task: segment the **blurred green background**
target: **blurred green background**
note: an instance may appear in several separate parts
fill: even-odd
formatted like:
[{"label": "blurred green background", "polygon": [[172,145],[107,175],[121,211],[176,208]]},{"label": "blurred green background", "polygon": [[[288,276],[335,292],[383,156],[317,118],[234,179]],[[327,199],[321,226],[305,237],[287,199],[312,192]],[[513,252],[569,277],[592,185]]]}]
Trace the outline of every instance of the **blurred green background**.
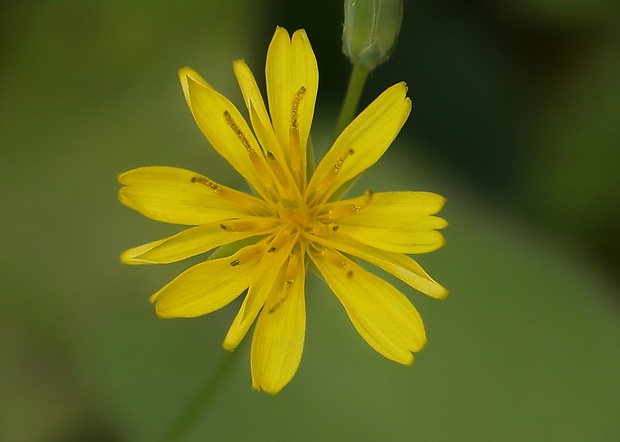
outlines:
[{"label": "blurred green background", "polygon": [[[401,39],[392,60],[373,74],[364,96],[365,104],[394,82],[407,81],[414,106],[406,128],[378,165],[360,181],[358,190],[431,190],[447,196],[447,247],[419,260],[453,294],[441,303],[401,286],[424,316],[430,342],[410,369],[382,359],[359,338],[334,296],[313,276],[309,284],[307,345],[300,369],[293,381],[275,398],[251,390],[247,342],[233,374],[210,411],[192,431],[187,440],[334,441],[620,441],[620,305],[618,269],[620,262],[620,10],[614,0],[465,1],[407,2]],[[158,320],[146,298],[189,264],[129,268],[118,263],[120,251],[180,230],[143,218],[116,202],[116,174],[141,165],[166,165],[190,168],[233,186],[244,186],[202,137],[185,105],[175,72],[188,64],[240,106],[241,102],[230,63],[244,57],[261,83],[266,49],[276,25],[307,30],[318,59],[321,83],[313,136],[318,151],[327,149],[350,68],[340,52],[341,2],[231,1],[10,1],[0,4],[0,441],[155,441],[164,433],[226,355],[220,345],[239,304],[195,320]]]}]

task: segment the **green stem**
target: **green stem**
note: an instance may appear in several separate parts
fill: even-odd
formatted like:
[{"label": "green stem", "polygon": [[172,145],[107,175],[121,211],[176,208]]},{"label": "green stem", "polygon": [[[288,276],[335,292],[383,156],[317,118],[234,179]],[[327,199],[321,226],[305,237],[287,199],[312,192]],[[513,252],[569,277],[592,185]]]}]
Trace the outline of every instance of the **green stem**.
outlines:
[{"label": "green stem", "polygon": [[354,119],[361,95],[367,78],[370,71],[362,65],[354,64],[349,81],[345,97],[337,125],[336,134],[336,138],[348,125]]},{"label": "green stem", "polygon": [[216,370],[207,380],[204,386],[196,395],[191,403],[189,403],[184,413],[179,416],[177,420],[162,440],[164,442],[179,442],[186,438],[189,431],[196,422],[210,407],[217,395],[219,391],[231,374],[234,364],[238,358],[239,353],[243,353],[239,347],[225,356]]}]

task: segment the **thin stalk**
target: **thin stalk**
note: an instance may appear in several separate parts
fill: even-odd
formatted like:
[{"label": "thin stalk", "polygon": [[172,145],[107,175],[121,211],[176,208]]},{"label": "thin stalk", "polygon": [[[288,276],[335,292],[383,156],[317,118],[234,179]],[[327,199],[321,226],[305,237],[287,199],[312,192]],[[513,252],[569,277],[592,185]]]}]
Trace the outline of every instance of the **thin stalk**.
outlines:
[{"label": "thin stalk", "polygon": [[362,65],[354,64],[349,81],[345,97],[337,125],[335,136],[337,138],[340,134],[349,124],[355,117],[361,95],[367,78],[370,71]]}]

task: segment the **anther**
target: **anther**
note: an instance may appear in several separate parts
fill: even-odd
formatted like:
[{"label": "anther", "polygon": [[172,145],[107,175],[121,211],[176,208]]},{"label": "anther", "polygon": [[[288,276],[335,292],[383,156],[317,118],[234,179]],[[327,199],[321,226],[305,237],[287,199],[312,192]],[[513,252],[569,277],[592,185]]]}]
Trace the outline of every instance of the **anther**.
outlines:
[{"label": "anther", "polygon": [[289,294],[291,288],[294,282],[294,280],[286,280],[283,287],[281,296],[278,300],[275,305],[274,305],[269,309],[269,313],[271,313],[275,312],[280,305],[285,301]]},{"label": "anther", "polygon": [[228,125],[239,139],[245,148],[248,153],[251,154],[255,152],[251,145],[249,141],[235,122],[228,110],[224,110],[224,117]]},{"label": "anther", "polygon": [[238,266],[240,264],[240,260],[236,259],[237,260],[234,260],[230,262],[230,266],[233,267]]},{"label": "anther", "polygon": [[302,86],[296,94],[292,104],[291,127],[298,129],[298,114],[299,106],[301,101],[305,95],[306,91],[306,87]]},{"label": "anther", "polygon": [[286,172],[272,151],[265,151],[266,158],[270,167],[278,182],[282,185],[283,189],[287,189],[292,186]]},{"label": "anther", "polygon": [[355,153],[353,149],[349,149],[345,154],[344,156],[338,159],[334,166],[334,172],[339,173],[342,168],[344,161],[351,155]]},{"label": "anther", "polygon": [[224,230],[230,232],[235,232],[236,230],[233,226],[222,224],[220,224],[220,227]]},{"label": "anther", "polygon": [[221,186],[220,186],[214,182],[204,177],[199,176],[195,176],[191,178],[191,182],[193,183],[197,183],[202,184],[206,186],[212,190],[215,194],[218,194],[221,189]]},{"label": "anther", "polygon": [[324,217],[327,219],[323,222],[327,223],[350,215],[361,211],[371,202],[373,194],[372,190],[367,190],[363,196],[350,200],[331,203],[327,204],[323,210],[319,213],[319,217]]}]

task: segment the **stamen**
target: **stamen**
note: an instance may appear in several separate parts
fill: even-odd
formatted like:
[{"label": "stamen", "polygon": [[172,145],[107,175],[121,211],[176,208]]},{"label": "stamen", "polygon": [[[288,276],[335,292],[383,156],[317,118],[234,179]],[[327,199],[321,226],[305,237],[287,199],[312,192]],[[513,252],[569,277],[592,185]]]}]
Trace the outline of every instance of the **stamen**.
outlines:
[{"label": "stamen", "polygon": [[366,190],[364,195],[353,199],[325,204],[320,209],[315,218],[326,219],[327,222],[336,220],[360,211],[366,207],[371,201],[374,193],[370,190]]},{"label": "stamen", "polygon": [[306,91],[306,87],[302,86],[298,92],[297,92],[292,105],[291,123],[291,127],[298,129],[298,111],[301,100],[304,98]]},{"label": "stamen", "polygon": [[249,218],[227,220],[221,223],[219,227],[228,232],[243,232],[254,231],[258,235],[267,233],[271,230],[279,225],[278,220],[274,218],[258,217],[247,217]]},{"label": "stamen", "polygon": [[222,187],[205,177],[197,176],[195,176],[191,178],[191,182],[194,183],[196,182],[204,185],[211,189],[216,196],[220,191]]},{"label": "stamen", "polygon": [[257,261],[264,252],[265,246],[263,245],[253,245],[240,250],[235,256],[237,257],[228,264],[232,267],[234,267],[245,264],[252,261]]},{"label": "stamen", "polygon": [[235,232],[237,231],[234,226],[230,225],[220,224],[220,227],[224,230],[230,232]]},{"label": "stamen", "polygon": [[301,197],[291,175],[290,171],[284,168],[276,156],[270,151],[266,151],[266,156],[268,164],[273,174],[280,185],[281,196],[292,199]]},{"label": "stamen", "polygon": [[313,223],[309,225],[303,233],[304,236],[311,241],[317,236],[321,236],[320,237],[329,235],[329,227],[323,224],[319,223]]},{"label": "stamen", "polygon": [[281,229],[273,239],[269,245],[267,252],[269,253],[273,253],[283,248],[286,244],[286,243],[290,241],[291,233],[291,229]]},{"label": "stamen", "polygon": [[349,206],[352,212],[357,212],[361,210],[367,206],[372,198],[373,194],[372,190],[368,189],[365,193],[362,203],[359,205],[353,203]]},{"label": "stamen", "polygon": [[218,184],[215,182],[205,177],[198,175],[191,177],[190,182],[199,184],[204,186],[211,191],[213,195],[247,209],[254,214],[261,216],[268,216],[272,213],[268,206],[260,200],[243,193]]},{"label": "stamen", "polygon": [[271,307],[268,312],[271,313],[275,312],[277,309],[288,297],[295,281],[299,269],[300,261],[300,251],[298,245],[291,253],[287,265],[284,278],[285,280],[283,286],[278,295],[276,302]]},{"label": "stamen", "polygon": [[351,263],[345,260],[345,258],[339,253],[333,250],[334,249],[324,248],[323,253],[324,258],[332,265],[343,271],[346,277],[346,278],[350,279],[354,277],[355,272],[351,267],[355,268],[355,265],[351,266]]},{"label": "stamen", "polygon": [[310,205],[314,205],[322,200],[327,192],[332,187],[343,167],[344,163],[349,157],[355,153],[354,149],[348,149],[334,164],[325,174],[325,175],[319,182],[317,186],[309,195],[308,201]]},{"label": "stamen", "polygon": [[290,290],[294,282],[294,280],[286,280],[279,294],[279,297],[275,304],[269,309],[268,313],[274,313],[277,309],[287,298],[289,296]]},{"label": "stamen", "polygon": [[356,152],[352,149],[349,149],[345,154],[344,156],[338,159],[334,166],[334,173],[338,174],[341,170],[344,162],[349,156],[354,154]]},{"label": "stamen", "polygon": [[291,168],[292,174],[298,185],[301,190],[303,184],[303,180],[301,175],[303,167],[302,166],[302,162],[301,143],[299,129],[296,127],[291,126],[289,130],[289,143],[291,155]]},{"label": "stamen", "polygon": [[303,190],[305,185],[306,153],[302,151],[298,120],[299,116],[299,106],[306,93],[306,87],[302,86],[296,94],[292,102],[291,117],[291,125],[289,129],[289,141],[291,156],[291,168],[293,176],[296,181],[299,188]]},{"label": "stamen", "polygon": [[246,150],[248,154],[249,158],[257,173],[258,177],[268,191],[270,197],[275,199],[278,191],[274,190],[274,184],[277,188],[277,182],[274,182],[272,174],[267,166],[263,154],[262,148],[259,144],[259,149],[261,149],[261,156],[256,152],[249,140],[241,130],[234,120],[229,111],[225,109],[224,113],[224,117],[228,125],[239,139]]},{"label": "stamen", "polygon": [[237,136],[245,148],[249,155],[255,152],[251,145],[247,138],[239,128],[230,114],[229,110],[224,110],[224,117],[228,125],[233,131]]}]

